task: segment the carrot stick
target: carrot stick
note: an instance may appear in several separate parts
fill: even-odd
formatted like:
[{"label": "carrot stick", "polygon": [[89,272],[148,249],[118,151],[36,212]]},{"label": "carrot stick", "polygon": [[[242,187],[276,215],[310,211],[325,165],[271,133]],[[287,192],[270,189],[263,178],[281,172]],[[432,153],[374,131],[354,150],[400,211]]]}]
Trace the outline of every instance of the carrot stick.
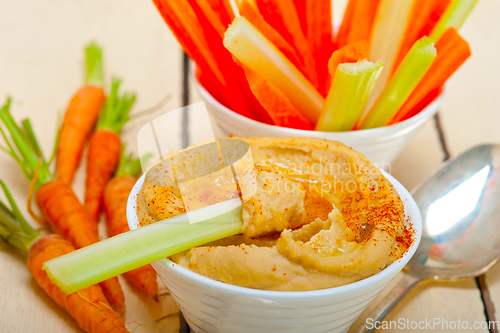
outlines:
[{"label": "carrot stick", "polygon": [[[106,215],[106,223],[109,237],[112,237],[130,230],[128,225],[126,213],[126,208],[129,195],[137,180],[134,176],[140,171],[140,160],[133,161],[131,157],[125,157],[123,148],[120,161],[120,165],[114,177],[107,184],[104,193],[104,208]],[[157,292],[158,286],[156,273],[152,266],[149,264],[125,273],[124,277],[140,290],[157,299]]]},{"label": "carrot stick", "polygon": [[199,6],[211,23],[222,39],[223,38],[225,31],[233,19],[234,17],[234,13],[228,11],[228,0],[190,0],[192,4],[195,3]]},{"label": "carrot stick", "polygon": [[433,40],[424,36],[422,39],[418,40],[410,50],[398,69],[371,109],[364,117],[357,126],[360,129],[366,129],[386,126],[406,101],[429,69],[436,56],[436,51]]},{"label": "carrot stick", "polygon": [[135,99],[135,95],[126,93],[119,97],[118,91],[121,81],[117,79],[113,79],[111,91],[100,117],[95,131],[92,135],[89,141],[87,160],[87,173],[85,195],[85,207],[96,224],[98,223],[103,203],[103,193],[106,184],[113,174],[118,164],[120,158],[121,140],[119,135],[123,126],[130,118],[128,114]]},{"label": "carrot stick", "polygon": [[375,18],[380,0],[349,0],[337,37],[337,44],[339,48],[362,40],[369,40],[371,35],[372,28]]},{"label": "carrot stick", "polygon": [[[75,248],[80,248],[90,245],[99,241],[96,230],[96,225],[73,191],[70,185],[53,177],[49,170],[49,166],[41,154],[37,153],[28,142],[20,127],[15,122],[10,113],[10,98],[0,111],[0,118],[10,134],[10,140],[0,126],[1,132],[9,148],[8,152],[18,163],[24,173],[35,185],[37,204],[43,216],[53,231],[72,243]],[[103,282],[101,286],[108,300],[115,311],[122,315],[125,313],[125,306],[124,295],[117,278],[115,277]]]},{"label": "carrot stick", "polygon": [[436,91],[440,90],[444,84],[453,74],[471,55],[471,51],[468,43],[460,36],[455,28],[449,27],[436,43],[437,56],[429,70],[412,93],[406,102],[391,121],[391,123],[396,123],[406,118],[410,114],[414,114],[422,109],[420,103],[424,99],[429,102],[428,94],[436,95]]},{"label": "carrot stick", "polygon": [[81,160],[84,147],[87,139],[94,127],[100,111],[105,99],[105,95],[102,88],[103,82],[103,77],[102,50],[97,44],[91,43],[85,48],[86,60],[86,70],[87,72],[84,86],[80,88],[72,98],[67,108],[64,118],[57,150],[56,163],[56,171],[58,179],[68,184],[71,184],[75,173]]},{"label": "carrot stick", "polygon": [[203,70],[208,70],[220,84],[225,85],[226,82],[212,51],[205,37],[203,27],[201,26],[193,9],[186,1],[170,0],[153,0],[158,10],[184,50],[195,63]]},{"label": "carrot stick", "polygon": [[277,126],[306,130],[312,130],[313,128],[309,122],[307,121],[286,96],[286,95],[273,85],[266,80],[260,75],[247,67],[244,67],[247,79],[254,94],[266,110],[267,110]]},{"label": "carrot stick", "polygon": [[301,69],[300,59],[295,50],[274,28],[265,21],[263,17],[255,6],[248,0],[244,0],[239,4],[239,9],[240,15],[244,17],[252,24],[272,43],[298,68]]},{"label": "carrot stick", "polygon": [[302,56],[302,65],[305,75],[317,89],[318,87],[318,74],[316,71],[314,55],[311,49],[310,43],[302,30],[300,20],[293,0],[257,0],[257,4],[259,9],[267,22],[272,26],[287,40],[290,45],[294,46],[297,53]]},{"label": "carrot stick", "polygon": [[224,48],[221,35],[217,32],[209,18],[199,5],[191,0],[153,0],[160,13],[178,40],[184,50],[197,65],[198,77],[203,86],[221,103],[232,110],[246,117],[266,123],[272,122],[267,113],[260,105],[252,94],[244,77],[244,73],[234,62],[230,53]]},{"label": "carrot stick", "polygon": [[307,38],[310,44],[315,62],[315,70],[318,76],[318,90],[325,98],[328,93],[328,89],[329,85],[328,80],[329,76],[327,70],[328,62],[333,51],[334,51],[332,13],[332,9],[331,0],[306,0]]},{"label": "carrot stick", "polygon": [[90,286],[76,293],[69,295],[64,293],[55,285],[49,279],[46,272],[42,268],[43,264],[49,260],[74,251],[74,247],[67,241],[54,234],[41,237],[18,212],[20,212],[5,184],[0,181],[1,186],[10,204],[11,210],[5,204],[0,201],[0,238],[7,243],[28,254],[27,266],[30,272],[37,283],[61,308],[69,313],[83,330],[90,333],[121,332],[128,332],[119,314],[112,310],[100,287],[96,285]]},{"label": "carrot stick", "polygon": [[307,8],[306,1],[308,0],[294,0],[295,7],[299,18],[301,28],[305,36],[306,35],[307,37],[307,29],[308,31],[307,23],[307,19],[306,6]]},{"label": "carrot stick", "polygon": [[392,70],[394,72],[397,68],[413,44],[419,39],[429,34],[432,28],[431,25],[437,23],[436,16],[440,17],[450,2],[450,0],[422,0],[420,1],[415,1],[413,4],[409,14],[409,18],[405,30],[399,49],[397,57]]}]

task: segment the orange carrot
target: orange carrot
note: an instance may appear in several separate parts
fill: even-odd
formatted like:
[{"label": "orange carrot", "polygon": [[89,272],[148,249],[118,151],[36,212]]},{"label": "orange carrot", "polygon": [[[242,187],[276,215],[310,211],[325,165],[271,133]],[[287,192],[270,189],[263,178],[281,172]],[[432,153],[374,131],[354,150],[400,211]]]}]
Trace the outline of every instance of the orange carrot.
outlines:
[{"label": "orange carrot", "polygon": [[1,186],[10,204],[11,210],[5,204],[0,201],[0,238],[11,245],[28,254],[27,266],[32,276],[40,287],[63,309],[69,313],[83,330],[90,333],[128,332],[119,314],[112,310],[100,287],[96,285],[91,286],[80,291],[69,295],[64,293],[54,284],[50,280],[42,266],[47,261],[71,252],[75,249],[69,242],[55,235],[40,236],[27,222],[21,214],[10,193],[4,183],[0,181]]},{"label": "orange carrot", "polygon": [[239,5],[239,9],[240,15],[248,19],[248,21],[254,25],[263,35],[281,51],[297,68],[301,69],[300,59],[295,50],[273,27],[266,22],[256,7],[247,0],[243,0]]},{"label": "orange carrot", "polygon": [[334,49],[333,37],[332,14],[331,0],[306,0],[307,26],[307,38],[309,41],[315,61],[315,67],[318,77],[318,90],[325,98],[328,93],[327,87],[329,86],[328,82],[329,76],[327,71],[328,63]]},{"label": "orange carrot", "polygon": [[301,28],[304,34],[307,35],[307,18],[306,9],[307,5],[306,4],[306,0],[294,0],[295,7],[299,18]]},{"label": "orange carrot", "polygon": [[413,4],[409,14],[410,17],[407,24],[399,49],[397,57],[392,70],[394,72],[414,43],[423,37],[428,35],[441,16],[451,0],[422,0],[420,1],[415,1]]},{"label": "orange carrot", "polygon": [[[137,180],[135,176],[140,169],[139,159],[134,161],[130,157],[126,158],[122,148],[122,153],[119,168],[114,178],[107,183],[104,193],[104,207],[106,218],[106,223],[109,237],[112,237],[130,230],[128,224],[126,214],[126,208],[129,195]],[[152,266],[148,264],[137,269],[124,273],[125,278],[129,281],[136,287],[156,299],[158,286],[156,273]]]},{"label": "orange carrot", "polygon": [[[34,136],[28,137],[15,122],[10,113],[10,98],[0,111],[0,118],[10,134],[10,140],[2,130],[3,137],[8,142],[9,153],[18,163],[23,172],[32,183],[33,189],[37,190],[36,195],[36,201],[43,216],[53,231],[72,243],[75,248],[79,248],[90,245],[99,241],[96,229],[97,227],[85,208],[80,202],[69,184],[54,178],[49,170],[49,166],[41,154],[37,153],[33,147],[39,147]],[[115,311],[122,315],[125,313],[125,307],[124,294],[116,277],[100,283],[105,295]],[[12,148],[16,147],[17,151]]]},{"label": "orange carrot", "polygon": [[376,14],[378,6],[380,0],[349,0],[337,37],[337,46],[340,48],[353,43],[363,40],[369,40],[370,38],[372,27]]},{"label": "orange carrot", "polygon": [[62,308],[68,312],[77,322],[80,327],[86,332],[104,333],[117,332],[128,332],[123,321],[118,313],[113,310],[110,305],[99,286],[94,285],[86,288],[76,293],[68,295],[64,293],[55,285],[51,282],[46,273],[42,268],[44,262],[71,252],[75,249],[69,242],[56,235],[49,235],[41,238],[34,242],[30,249],[28,257],[28,267],[37,284]]},{"label": "orange carrot", "polygon": [[276,125],[291,128],[307,130],[313,130],[312,126],[304,117],[301,113],[281,91],[257,73],[246,67],[244,67],[246,76],[253,93],[261,103],[264,108],[268,111],[270,116],[274,120]]},{"label": "orange carrot", "polygon": [[158,10],[186,53],[197,65],[197,77],[205,88],[221,103],[232,110],[246,117],[266,123],[273,122],[252,94],[244,77],[244,73],[234,62],[230,53],[224,48],[221,36],[210,20],[211,13],[203,10],[194,0],[153,0]]},{"label": "orange carrot", "polygon": [[130,95],[126,93],[122,96],[118,96],[118,90],[121,82],[117,79],[113,79],[111,91],[104,108],[101,114],[95,131],[92,135],[89,141],[87,160],[87,172],[85,196],[85,207],[97,226],[103,203],[103,193],[106,184],[113,174],[119,162],[121,146],[121,140],[119,134],[122,128],[130,118],[128,114],[135,99],[134,94]]},{"label": "orange carrot", "polygon": [[192,5],[196,3],[204,13],[220,36],[223,38],[225,31],[234,18],[234,13],[227,10],[230,9],[230,3],[226,0],[190,0]]},{"label": "orange carrot", "polygon": [[420,111],[422,107],[421,101],[428,103],[433,100],[428,97],[430,94],[435,97],[437,92],[441,89],[444,84],[452,75],[471,55],[471,51],[468,43],[460,36],[455,28],[449,27],[435,44],[437,55],[432,65],[410,96],[406,102],[391,121],[391,124],[396,123],[406,118],[410,115],[414,115]]},{"label": "orange carrot", "polygon": [[75,173],[80,163],[82,157],[82,153],[87,139],[94,127],[100,111],[105,99],[105,95],[102,88],[103,80],[102,57],[102,50],[97,44],[92,43],[85,48],[86,55],[87,73],[84,86],[78,90],[71,100],[67,108],[62,125],[57,151],[56,162],[56,171],[58,179],[68,184],[71,184]]},{"label": "orange carrot", "polygon": [[305,75],[317,89],[318,87],[318,74],[316,71],[314,56],[309,41],[302,30],[300,21],[294,2],[291,0],[257,0],[258,8],[264,17],[264,19],[282,35],[288,43],[294,47],[298,55],[302,57],[302,65]]},{"label": "orange carrot", "polygon": [[334,52],[329,60],[328,65],[328,70],[331,78],[327,85],[329,89],[331,81],[332,80],[339,64],[346,63],[354,63],[369,57],[370,48],[367,40],[363,40],[345,46],[339,49]]}]

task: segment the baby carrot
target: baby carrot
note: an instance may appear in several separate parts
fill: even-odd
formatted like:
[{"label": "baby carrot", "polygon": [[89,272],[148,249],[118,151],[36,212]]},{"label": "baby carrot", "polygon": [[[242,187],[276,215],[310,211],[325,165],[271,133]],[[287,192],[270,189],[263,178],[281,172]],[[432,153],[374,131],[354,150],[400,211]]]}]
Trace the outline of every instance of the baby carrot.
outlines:
[{"label": "baby carrot", "polygon": [[[36,201],[43,216],[52,230],[72,243],[76,249],[90,245],[99,241],[96,230],[96,225],[73,191],[70,185],[53,177],[49,170],[49,166],[41,154],[37,153],[33,146],[39,146],[31,141],[37,139],[28,137],[15,122],[10,113],[10,98],[0,110],[0,118],[10,134],[10,140],[0,126],[0,130],[8,146],[7,152],[14,158],[36,191]],[[122,315],[125,311],[124,295],[118,280],[115,276],[114,278],[104,281],[101,285],[103,292],[115,311]]]},{"label": "baby carrot", "polygon": [[[140,161],[125,156],[124,149],[122,150],[119,167],[114,177],[107,184],[104,193],[104,207],[106,218],[106,223],[109,237],[112,237],[130,230],[128,225],[126,213],[126,208],[129,195],[137,180],[135,177],[140,170]],[[158,286],[156,272],[150,264],[138,268],[130,271],[123,274],[126,279],[139,289],[143,291],[152,297],[157,298],[157,292]]]},{"label": "baby carrot", "polygon": [[56,169],[57,179],[67,184],[71,184],[76,171],[80,163],[86,140],[92,131],[95,125],[100,111],[105,99],[105,95],[102,88],[103,84],[103,70],[102,49],[95,43],[91,43],[85,48],[86,60],[86,74],[85,85],[78,90],[71,100],[66,111],[61,129],[60,138],[57,149],[56,164]]},{"label": "baby carrot", "polygon": [[286,95],[256,72],[247,67],[244,67],[247,79],[254,94],[263,106],[266,109],[277,126],[306,130],[313,130],[312,126],[296,108],[286,96]]},{"label": "baby carrot", "polygon": [[448,28],[435,45],[437,52],[436,58],[427,72],[406,102],[391,121],[391,123],[396,123],[417,113],[421,110],[420,102],[423,100],[429,101],[428,95],[433,94],[441,89],[444,84],[453,74],[471,55],[471,51],[468,43],[460,36],[454,27]]},{"label": "baby carrot", "polygon": [[380,0],[349,0],[337,37],[337,45],[339,48],[362,40],[369,40],[371,35],[372,28],[375,18]]},{"label": "baby carrot", "polygon": [[113,174],[118,164],[120,158],[121,142],[119,134],[122,128],[130,118],[128,114],[135,99],[135,95],[126,93],[119,97],[118,91],[121,81],[113,78],[111,90],[97,124],[96,128],[89,141],[87,160],[87,172],[85,196],[85,207],[94,221],[98,224],[103,202],[103,194],[106,184]]},{"label": "baby carrot", "polygon": [[27,265],[32,276],[36,282],[59,306],[70,314],[84,331],[89,333],[128,332],[119,314],[112,310],[109,303],[103,294],[101,288],[97,285],[93,285],[73,294],[65,294],[54,284],[50,280],[42,267],[45,262],[52,259],[74,251],[74,247],[67,241],[54,234],[42,236],[35,231],[22,216],[11,194],[4,183],[0,180],[0,185],[11,207],[0,201],[0,239],[28,254]]}]

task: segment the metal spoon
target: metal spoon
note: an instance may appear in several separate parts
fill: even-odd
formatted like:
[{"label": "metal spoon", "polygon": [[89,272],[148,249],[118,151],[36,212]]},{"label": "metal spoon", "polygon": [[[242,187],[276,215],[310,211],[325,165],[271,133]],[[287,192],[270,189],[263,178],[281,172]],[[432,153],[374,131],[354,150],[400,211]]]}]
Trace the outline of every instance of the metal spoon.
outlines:
[{"label": "metal spoon", "polygon": [[[408,264],[409,271],[395,287],[366,319],[372,318],[374,322],[381,321],[412,287],[424,280],[452,280],[480,275],[484,273],[497,262],[500,256],[500,178],[500,145],[481,145],[469,150],[443,165],[436,173],[418,186],[412,193],[422,213],[423,231],[421,243],[415,254]],[[375,328],[367,329],[365,319],[353,332],[373,332]]]}]

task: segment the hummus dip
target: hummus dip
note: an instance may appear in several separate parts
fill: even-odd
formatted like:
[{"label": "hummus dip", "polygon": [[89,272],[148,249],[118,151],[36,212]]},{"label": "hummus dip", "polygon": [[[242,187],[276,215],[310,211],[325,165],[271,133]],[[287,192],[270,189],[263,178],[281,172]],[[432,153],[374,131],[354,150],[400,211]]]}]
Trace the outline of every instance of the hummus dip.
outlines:
[{"label": "hummus dip", "polygon": [[[173,256],[171,260],[197,273],[215,280],[244,287],[267,290],[290,291],[316,290],[344,285],[374,275],[402,256],[413,242],[412,226],[406,227],[404,221],[404,208],[401,200],[394,188],[375,166],[359,153],[341,143],[313,138],[241,138],[249,143],[256,171],[257,191],[252,198],[242,204],[243,227],[241,235],[229,237]],[[145,182],[138,198],[138,215],[142,226],[186,212],[180,191],[172,177],[172,183],[159,186]]]}]

